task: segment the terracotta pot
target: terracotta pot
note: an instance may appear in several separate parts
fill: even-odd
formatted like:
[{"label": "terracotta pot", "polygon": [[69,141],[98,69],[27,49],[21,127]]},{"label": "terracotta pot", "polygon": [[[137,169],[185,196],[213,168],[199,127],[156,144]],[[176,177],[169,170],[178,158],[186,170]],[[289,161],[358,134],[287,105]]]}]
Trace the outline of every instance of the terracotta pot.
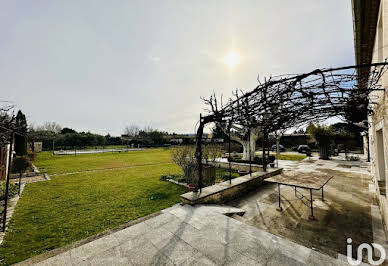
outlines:
[{"label": "terracotta pot", "polygon": [[195,191],[196,187],[196,185],[192,184],[188,184],[188,188],[189,192],[194,191]]}]

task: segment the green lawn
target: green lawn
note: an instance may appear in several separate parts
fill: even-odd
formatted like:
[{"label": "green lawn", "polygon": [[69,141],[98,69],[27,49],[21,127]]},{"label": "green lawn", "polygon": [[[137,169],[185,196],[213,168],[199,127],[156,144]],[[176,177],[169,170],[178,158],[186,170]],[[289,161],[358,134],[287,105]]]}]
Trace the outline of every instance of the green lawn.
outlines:
[{"label": "green lawn", "polygon": [[68,155],[54,155],[50,152],[44,152],[40,153],[37,159],[34,163],[41,171],[49,174],[53,174],[75,172],[81,171],[103,169],[136,166],[156,164],[171,163],[172,161],[168,149],[158,148],[160,149],[149,149],[142,151],[135,151],[123,152],[90,154]]},{"label": "green lawn", "polygon": [[[222,169],[216,168],[216,178],[215,183],[223,182],[224,181],[229,180],[229,170],[227,169]],[[232,170],[231,173],[232,179],[238,177],[239,177],[238,171],[234,170]]]},{"label": "green lawn", "polygon": [[[279,156],[279,160],[287,160],[298,161],[302,160],[307,157],[306,156],[305,154],[284,154],[280,153]],[[272,152],[270,152],[270,155],[276,156],[276,153]]]},{"label": "green lawn", "polygon": [[179,195],[186,191],[181,187],[158,179],[164,174],[176,174],[181,173],[180,169],[171,162],[169,151],[165,149],[151,149],[143,152],[134,152],[115,154],[100,154],[73,156],[53,156],[48,153],[42,153],[37,157],[36,166],[44,168],[49,173],[59,173],[95,169],[108,168],[116,163],[127,166],[134,166],[148,163],[153,165],[140,166],[123,169],[81,173],[61,176],[53,176],[51,181],[28,184],[25,189],[10,223],[9,231],[0,250],[0,264],[8,265],[28,258],[46,251],[51,250],[82,239],[108,229],[116,227],[131,220],[153,213],[179,202]]}]

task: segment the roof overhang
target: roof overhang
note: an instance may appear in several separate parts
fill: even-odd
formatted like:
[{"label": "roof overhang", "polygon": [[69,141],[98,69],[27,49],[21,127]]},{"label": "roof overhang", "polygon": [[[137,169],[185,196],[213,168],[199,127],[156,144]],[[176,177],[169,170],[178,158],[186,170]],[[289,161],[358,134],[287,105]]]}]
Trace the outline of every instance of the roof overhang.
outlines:
[{"label": "roof overhang", "polygon": [[[352,0],[353,19],[354,41],[355,57],[357,65],[364,64],[368,64],[372,63],[373,50],[374,46],[378,17],[380,5],[380,0]],[[362,76],[365,74],[369,73],[370,69],[366,68],[360,68],[358,74]]]}]

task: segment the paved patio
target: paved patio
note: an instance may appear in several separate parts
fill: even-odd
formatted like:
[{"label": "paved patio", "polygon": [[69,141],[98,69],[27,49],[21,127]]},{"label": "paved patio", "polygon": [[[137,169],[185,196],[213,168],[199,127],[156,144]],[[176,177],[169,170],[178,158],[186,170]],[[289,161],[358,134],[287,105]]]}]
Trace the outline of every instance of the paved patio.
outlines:
[{"label": "paved patio", "polygon": [[[65,252],[38,263],[38,265],[182,265],[328,265],[347,265],[342,260],[335,259],[285,239],[248,225],[222,214],[242,211],[224,207],[214,207],[202,206],[198,207],[184,206],[175,206],[166,210],[160,215],[130,227]],[[31,264],[27,261],[21,264]]]},{"label": "paved patio", "polygon": [[[357,162],[358,166],[353,166],[354,162],[332,161],[313,161],[291,162],[283,161],[281,167],[295,170],[328,171],[338,171],[337,178],[332,181],[330,189],[327,194],[327,202],[322,203],[315,201],[318,221],[307,221],[306,213],[309,209],[296,201],[289,200],[286,210],[281,213],[275,211],[277,202],[272,196],[277,190],[267,184],[250,195],[231,203],[237,207],[211,205],[183,206],[179,205],[163,210],[161,214],[116,232],[71,249],[62,251],[54,256],[40,261],[34,258],[21,263],[23,265],[37,263],[41,265],[193,265],[348,265],[342,249],[346,247],[346,234],[358,241],[385,241],[384,234],[378,210],[374,204],[372,193],[368,189],[371,182],[368,173],[367,164]],[[348,164],[351,166],[341,167],[337,164]],[[352,225],[351,229],[346,228],[350,222]],[[345,169],[344,175],[338,168]],[[243,217],[236,215],[244,213]]]},{"label": "paved patio", "polygon": [[[241,217],[233,216],[238,220],[268,232],[285,238],[333,257],[347,256],[346,243],[347,238],[351,237],[355,248],[362,243],[379,243],[387,247],[385,236],[374,192],[374,186],[368,170],[369,164],[364,161],[345,161],[342,155],[329,161],[319,160],[315,157],[306,159],[301,162],[280,161],[280,167],[284,167],[284,172],[294,171],[302,176],[311,176],[312,180],[316,176],[327,174],[334,177],[325,185],[325,202],[321,198],[321,191],[313,191],[314,214],[316,221],[309,221],[310,209],[295,196],[294,187],[281,186],[283,212],[277,211],[278,201],[277,184],[268,183],[258,191],[235,200],[231,205],[246,210],[245,215]],[[308,204],[309,194],[308,190],[297,188],[298,196],[305,195],[304,203]],[[356,248],[353,249],[353,256],[356,257]]]}]

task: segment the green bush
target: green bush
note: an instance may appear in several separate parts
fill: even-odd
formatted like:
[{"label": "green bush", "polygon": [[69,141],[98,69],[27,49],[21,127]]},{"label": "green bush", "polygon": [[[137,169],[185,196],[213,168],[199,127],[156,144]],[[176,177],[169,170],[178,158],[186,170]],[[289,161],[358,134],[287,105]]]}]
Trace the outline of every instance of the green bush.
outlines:
[{"label": "green bush", "polygon": [[27,169],[31,167],[31,163],[30,162],[27,158],[28,157],[20,157],[22,156],[14,158],[14,159],[12,163],[12,173],[16,173],[25,172]]}]

